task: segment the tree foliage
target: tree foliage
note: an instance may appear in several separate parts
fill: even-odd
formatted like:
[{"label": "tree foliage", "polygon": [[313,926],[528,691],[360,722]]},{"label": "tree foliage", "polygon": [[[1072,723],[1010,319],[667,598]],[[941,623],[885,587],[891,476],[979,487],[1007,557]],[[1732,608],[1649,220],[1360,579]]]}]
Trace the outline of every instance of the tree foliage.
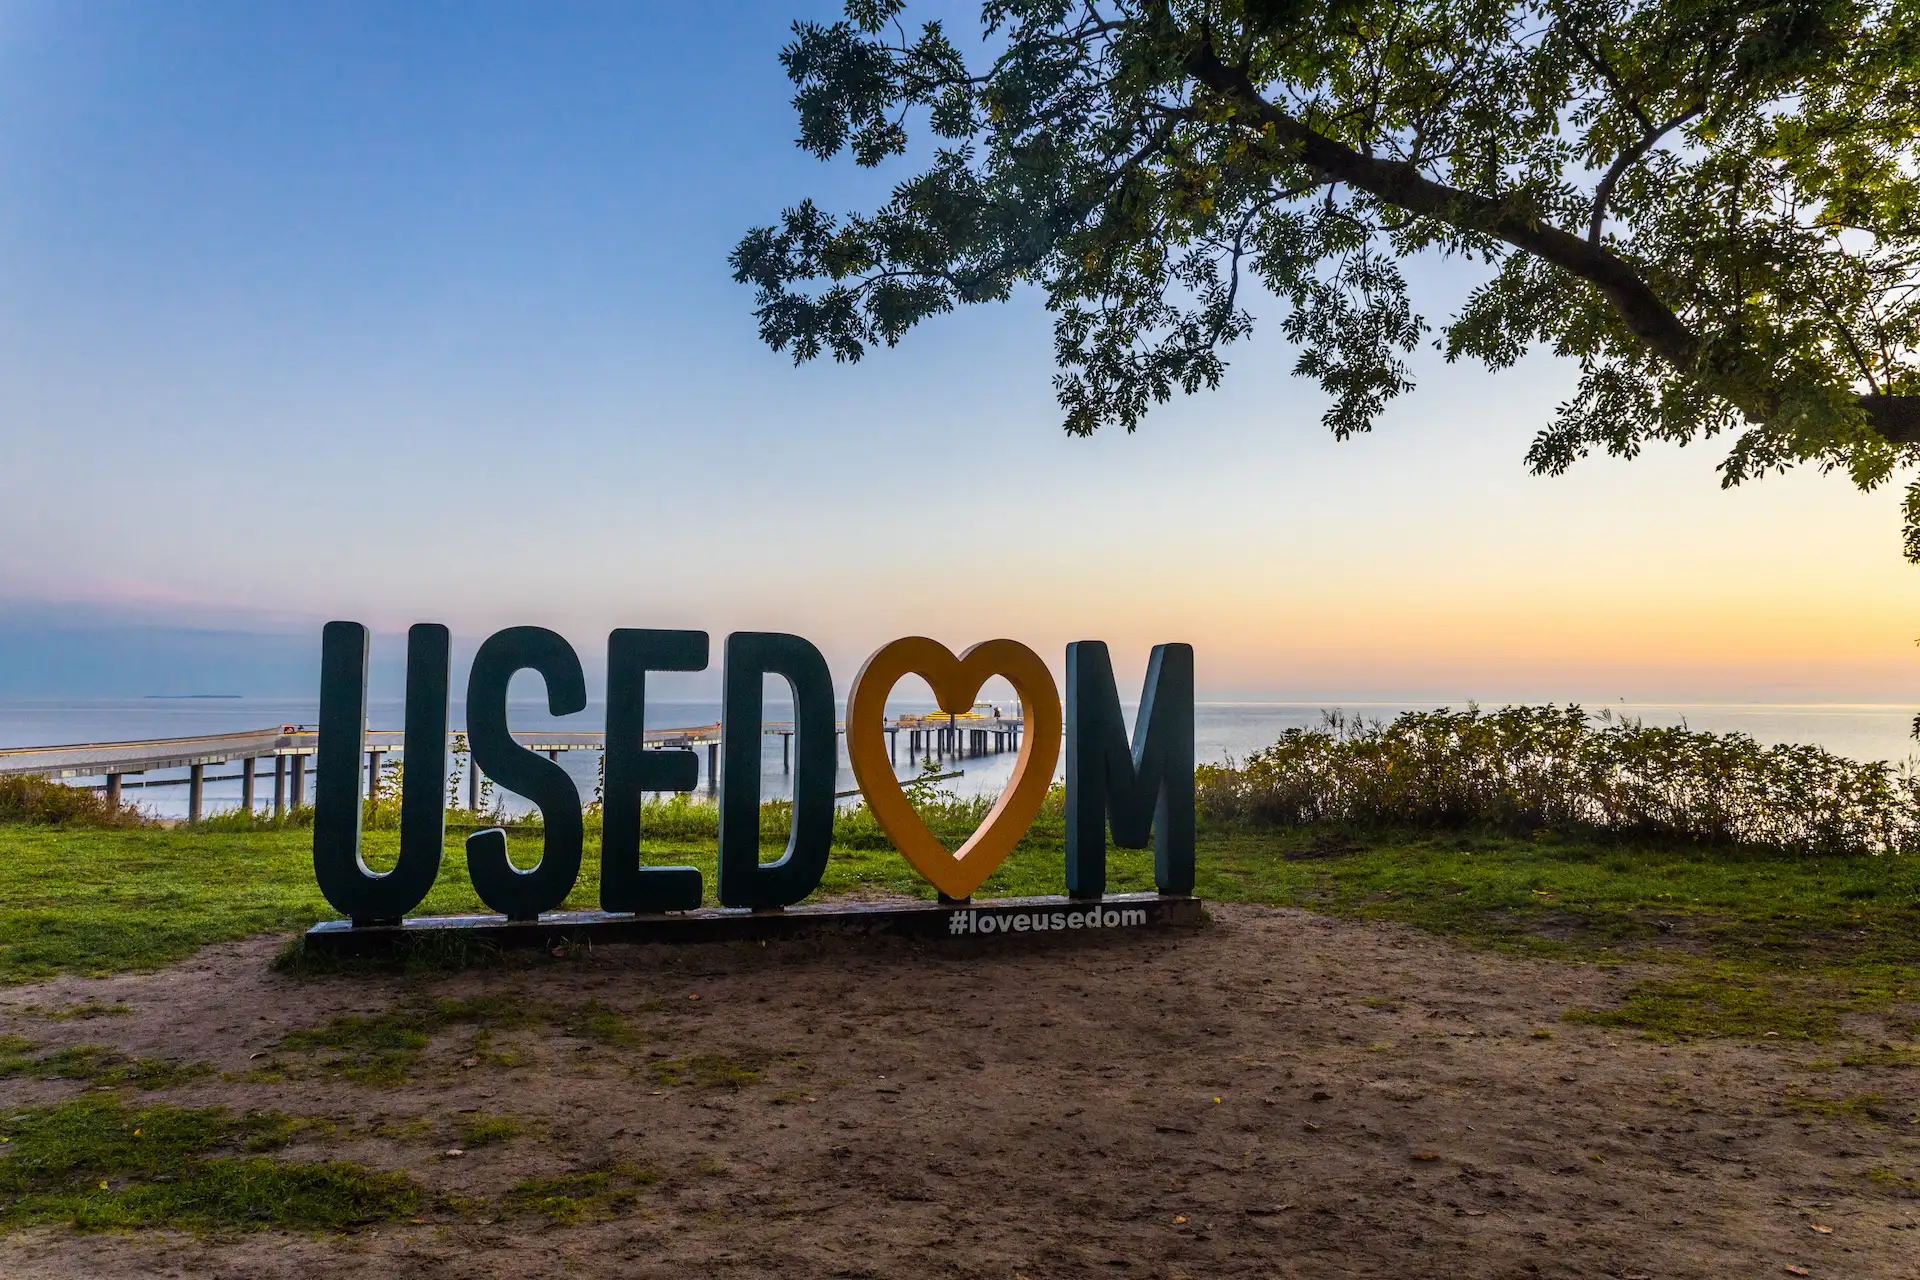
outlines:
[{"label": "tree foliage", "polygon": [[[762,338],[802,362],[826,353],[846,361],[959,304],[1004,300],[1018,284],[1037,285],[1055,317],[1056,389],[1070,433],[1137,424],[1153,404],[1219,384],[1225,348],[1252,332],[1254,280],[1278,303],[1297,369],[1328,392],[1327,425],[1340,437],[1368,429],[1390,401],[1412,388],[1408,357],[1423,341],[1499,370],[1538,346],[1578,363],[1578,385],[1528,451],[1533,470],[1556,474],[1596,448],[1630,458],[1646,443],[1728,435],[1725,484],[1803,463],[1842,469],[1864,488],[1887,481],[1920,443],[1920,312],[1915,265],[1920,246],[1920,0],[987,0],[965,51],[937,20],[908,26],[905,0],[848,0],[844,21],[798,24],[781,58],[795,86],[802,148],[875,166],[906,152],[913,129],[932,133],[931,160],[874,212],[839,217],[804,201],[742,239],[731,258],[738,280],[755,285]],[[1484,278],[1437,327],[1414,306],[1402,263],[1424,253],[1483,263]],[[1920,559],[1920,490],[1909,490],[1908,552]]]}]

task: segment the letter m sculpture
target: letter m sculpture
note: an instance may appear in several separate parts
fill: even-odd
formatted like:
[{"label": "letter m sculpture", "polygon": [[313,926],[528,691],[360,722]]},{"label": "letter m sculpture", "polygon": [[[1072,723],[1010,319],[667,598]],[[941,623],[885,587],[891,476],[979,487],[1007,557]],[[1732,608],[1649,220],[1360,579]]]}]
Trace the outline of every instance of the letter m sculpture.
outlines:
[{"label": "letter m sculpture", "polygon": [[1154,837],[1156,885],[1162,894],[1188,895],[1193,891],[1195,862],[1194,729],[1194,664],[1190,644],[1160,644],[1152,650],[1131,744],[1127,734],[1108,651],[1104,642],[1070,642],[1066,654],[1066,876],[1068,893],[1075,898],[1098,898],[1105,892],[1107,829],[1110,823],[1113,843],[1122,848],[1146,848],[1150,828]]}]

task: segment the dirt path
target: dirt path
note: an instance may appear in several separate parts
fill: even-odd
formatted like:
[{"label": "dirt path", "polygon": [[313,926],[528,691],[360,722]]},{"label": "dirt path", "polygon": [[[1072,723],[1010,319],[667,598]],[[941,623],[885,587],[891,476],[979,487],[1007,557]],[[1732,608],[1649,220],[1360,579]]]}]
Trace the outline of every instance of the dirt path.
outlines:
[{"label": "dirt path", "polygon": [[[1790,1263],[1820,1277],[1920,1275],[1919,1168],[1920,1070],[1808,1067],[1845,1049],[1779,1043],[1666,1046],[1558,1020],[1565,1008],[1615,1002],[1632,974],[1469,952],[1405,930],[1278,910],[1220,907],[1213,927],[1183,934],[916,947],[897,943],[635,950],[419,981],[361,977],[298,981],[269,973],[270,940],[221,948],[160,974],[19,988],[0,996],[0,1029],[52,1044],[105,1043],[139,1055],[205,1060],[236,1076],[283,1059],[294,1074],[279,1082],[206,1081],[140,1099],[330,1116],[339,1131],[285,1154],[404,1170],[468,1205],[347,1236],[81,1236],[41,1229],[0,1241],[0,1272],[13,1276],[593,1275],[1107,1277],[1324,1276],[1781,1276]],[[547,1024],[441,1033],[404,1085],[361,1086],[270,1051],[283,1032],[351,1011],[378,1012],[421,995],[516,994],[538,1008],[602,1001],[640,1034],[634,1045],[609,1044]],[[515,1182],[612,1168],[644,1171],[623,1198],[586,1204],[577,1223],[502,1204]],[[521,1135],[448,1157],[461,1115],[517,1116]],[[81,1001],[126,1002],[125,1016],[53,1023],[22,1011]],[[72,1096],[69,1083],[0,1080],[0,1102],[13,1107]],[[1873,1114],[1823,1115],[1821,1099],[1879,1094]]]}]

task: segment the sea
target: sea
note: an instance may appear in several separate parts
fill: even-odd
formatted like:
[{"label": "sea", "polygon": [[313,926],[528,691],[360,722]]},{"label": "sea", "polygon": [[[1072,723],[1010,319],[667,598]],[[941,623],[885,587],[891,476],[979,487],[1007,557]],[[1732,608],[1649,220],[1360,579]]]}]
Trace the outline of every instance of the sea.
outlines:
[{"label": "sea", "polygon": [[[313,700],[207,697],[21,701],[0,700],[0,748],[186,737],[317,721],[317,705]],[[1746,734],[1763,744],[1810,743],[1854,759],[1903,761],[1920,751],[1908,734],[1917,708],[1906,704],[1615,703],[1604,709],[1654,725]],[[1389,720],[1402,711],[1435,709],[1435,703],[1339,702],[1205,702],[1195,705],[1196,755],[1201,762],[1237,761],[1273,743],[1286,729],[1318,725],[1329,712],[1365,719]],[[936,785],[962,796],[998,793],[1008,781],[1016,756],[1007,753],[939,761],[939,771],[957,773]],[[125,791],[126,798],[158,818],[184,817],[188,798],[182,769],[126,779],[147,785]],[[509,719],[515,729],[600,729],[605,707],[595,704],[576,716],[553,718],[539,702],[511,703]],[[721,719],[718,701],[648,701],[648,729],[710,725]],[[761,794],[770,800],[791,795],[791,775],[783,768],[780,736],[763,736]],[[204,803],[209,814],[241,804],[237,765],[210,768]],[[595,794],[600,753],[573,751],[559,757],[587,800]],[[373,729],[399,729],[403,723],[401,702],[369,699],[368,722]],[[857,790],[841,744],[836,791]],[[919,772],[922,763],[909,759],[903,734],[896,769],[903,778]],[[697,799],[709,793],[706,751],[701,749]],[[889,704],[889,715],[934,710],[929,704]],[[770,697],[765,713],[769,720],[786,719],[787,710]],[[271,802],[271,774],[255,792],[260,805]],[[464,727],[464,707],[455,703],[450,718],[455,729]],[[506,796],[508,813],[525,808]],[[79,786],[100,780],[74,779]]]}]

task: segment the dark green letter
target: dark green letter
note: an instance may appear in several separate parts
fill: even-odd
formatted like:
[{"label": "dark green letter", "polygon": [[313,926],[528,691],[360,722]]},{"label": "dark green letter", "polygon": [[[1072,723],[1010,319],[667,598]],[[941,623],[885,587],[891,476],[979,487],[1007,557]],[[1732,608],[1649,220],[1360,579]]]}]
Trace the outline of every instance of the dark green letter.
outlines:
[{"label": "dark green letter", "polygon": [[[837,747],[832,681],[826,662],[816,647],[799,636],[775,633],[734,633],[727,638],[724,662],[723,767],[719,839],[718,892],[723,906],[760,908],[781,907],[800,901],[817,887],[825,871],[832,838]],[[764,866],[759,861],[760,774],[762,735],[762,679],[767,673],[784,676],[792,687],[794,711],[794,804],[788,844],[780,859]]]},{"label": "dark green letter", "polygon": [[396,922],[425,898],[438,874],[443,844],[449,673],[449,632],[443,625],[420,624],[410,628],[406,677],[405,760],[399,857],[393,870],[382,875],[369,870],[361,856],[360,761],[364,748],[368,634],[363,624],[333,621],[324,628],[314,832],[314,861],[317,883],[328,901],[357,925]]},{"label": "dark green letter", "polygon": [[1066,761],[1067,893],[1077,898],[1097,898],[1105,892],[1106,828],[1110,820],[1114,845],[1125,848],[1146,848],[1150,827],[1154,836],[1156,885],[1162,894],[1191,894],[1194,882],[1194,675],[1192,646],[1184,644],[1158,645],[1152,651],[1130,750],[1107,647],[1102,642],[1084,641],[1067,645],[1065,717]]},{"label": "dark green letter", "polygon": [[529,799],[542,811],[544,828],[543,854],[537,866],[523,873],[509,862],[505,830],[496,828],[475,832],[465,841],[469,873],[477,894],[490,907],[514,919],[532,919],[561,905],[578,878],[583,844],[583,824],[578,790],[562,766],[514,742],[508,726],[506,698],[511,677],[523,668],[539,672],[546,681],[550,713],[559,716],[577,713],[587,706],[583,672],[575,651],[560,635],[540,627],[516,627],[497,632],[483,643],[474,659],[468,687],[467,718],[473,764],[508,790]]},{"label": "dark green letter", "polygon": [[648,670],[699,671],[708,665],[709,639],[705,632],[617,629],[609,637],[600,899],[602,909],[609,912],[654,912],[695,910],[704,895],[701,873],[691,866],[644,868],[640,866],[641,814],[644,791],[689,791],[697,784],[697,758],[692,750],[645,751],[645,683]]}]

